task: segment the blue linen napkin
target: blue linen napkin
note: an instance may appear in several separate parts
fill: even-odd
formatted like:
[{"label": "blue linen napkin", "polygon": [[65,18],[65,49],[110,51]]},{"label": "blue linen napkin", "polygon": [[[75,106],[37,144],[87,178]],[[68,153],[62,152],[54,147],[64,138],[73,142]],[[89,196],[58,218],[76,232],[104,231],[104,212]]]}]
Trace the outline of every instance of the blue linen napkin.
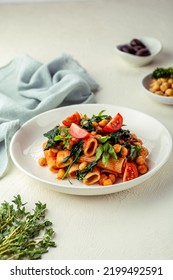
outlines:
[{"label": "blue linen napkin", "polygon": [[18,56],[7,65],[1,68],[0,69],[0,179],[6,174],[9,161],[9,145],[12,137],[22,124],[33,117],[41,113],[58,107],[82,103],[95,103],[95,99],[93,93],[99,89],[98,85],[91,77],[85,69],[73,58],[69,54],[64,54],[46,64],[37,61],[27,55],[23,54]]}]

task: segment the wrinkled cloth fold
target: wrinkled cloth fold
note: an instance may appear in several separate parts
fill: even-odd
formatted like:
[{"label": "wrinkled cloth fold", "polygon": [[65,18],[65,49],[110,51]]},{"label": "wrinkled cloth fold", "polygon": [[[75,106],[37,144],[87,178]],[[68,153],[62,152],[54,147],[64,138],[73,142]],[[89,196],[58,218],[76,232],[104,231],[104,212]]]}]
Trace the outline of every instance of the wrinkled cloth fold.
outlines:
[{"label": "wrinkled cloth fold", "polygon": [[95,103],[95,98],[93,93],[99,89],[99,86],[89,74],[74,58],[67,54],[63,54],[46,64],[40,62],[27,55],[23,54],[18,56],[7,65],[1,68],[0,69],[0,178],[2,178],[7,172],[9,160],[9,146],[13,135],[26,121],[39,114],[49,110],[64,106],[83,103]]}]

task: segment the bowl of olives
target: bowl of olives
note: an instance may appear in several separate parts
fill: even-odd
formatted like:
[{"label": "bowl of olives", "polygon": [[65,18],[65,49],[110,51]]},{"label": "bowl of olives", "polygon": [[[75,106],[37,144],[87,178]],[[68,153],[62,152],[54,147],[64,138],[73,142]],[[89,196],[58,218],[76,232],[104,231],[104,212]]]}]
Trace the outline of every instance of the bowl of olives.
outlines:
[{"label": "bowl of olives", "polygon": [[161,42],[158,40],[154,38],[148,37],[144,37],[139,39],[137,38],[132,39],[129,43],[122,44],[116,46],[116,53],[124,60],[134,66],[140,67],[149,64],[160,52],[162,48]]}]

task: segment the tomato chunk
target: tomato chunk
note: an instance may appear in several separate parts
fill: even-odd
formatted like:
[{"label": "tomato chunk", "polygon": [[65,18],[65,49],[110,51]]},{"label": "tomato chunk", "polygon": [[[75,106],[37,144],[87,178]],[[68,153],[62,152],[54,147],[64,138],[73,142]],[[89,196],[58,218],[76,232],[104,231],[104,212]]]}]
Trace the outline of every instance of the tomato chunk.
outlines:
[{"label": "tomato chunk", "polygon": [[123,177],[123,182],[125,182],[131,180],[132,180],[138,177],[138,171],[136,165],[133,163],[129,163],[129,161],[126,165]]},{"label": "tomato chunk", "polygon": [[65,126],[70,127],[72,123],[79,124],[81,119],[81,117],[79,113],[77,112],[74,113],[66,118],[66,119],[61,122],[65,125]]},{"label": "tomato chunk", "polygon": [[123,123],[123,118],[119,112],[118,114],[111,119],[110,122],[108,122],[106,126],[103,127],[103,130],[109,132],[115,132],[117,131],[122,127]]},{"label": "tomato chunk", "polygon": [[82,128],[78,125],[74,123],[72,123],[69,130],[70,134],[74,137],[80,139],[82,139],[90,136],[89,132],[86,130]]}]

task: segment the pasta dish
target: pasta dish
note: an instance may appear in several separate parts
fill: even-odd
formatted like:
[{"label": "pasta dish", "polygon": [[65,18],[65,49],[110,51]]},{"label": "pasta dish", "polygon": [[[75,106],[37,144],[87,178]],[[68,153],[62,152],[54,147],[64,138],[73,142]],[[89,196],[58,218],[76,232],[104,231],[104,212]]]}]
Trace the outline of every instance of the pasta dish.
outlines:
[{"label": "pasta dish", "polygon": [[125,128],[122,115],[118,113],[114,116],[107,115],[104,110],[95,115],[89,116],[75,112],[62,121],[62,124],[57,125],[49,131],[43,134],[48,139],[43,144],[43,157],[39,158],[39,165],[43,167],[47,166],[51,172],[56,173],[56,179],[61,180],[68,179],[71,183],[71,179],[77,179],[81,181],[86,185],[98,184],[102,186],[106,186],[114,184],[119,180],[125,182],[136,178],[148,172],[149,168],[147,160],[149,152],[147,148],[143,144],[142,140],[129,130]]}]

